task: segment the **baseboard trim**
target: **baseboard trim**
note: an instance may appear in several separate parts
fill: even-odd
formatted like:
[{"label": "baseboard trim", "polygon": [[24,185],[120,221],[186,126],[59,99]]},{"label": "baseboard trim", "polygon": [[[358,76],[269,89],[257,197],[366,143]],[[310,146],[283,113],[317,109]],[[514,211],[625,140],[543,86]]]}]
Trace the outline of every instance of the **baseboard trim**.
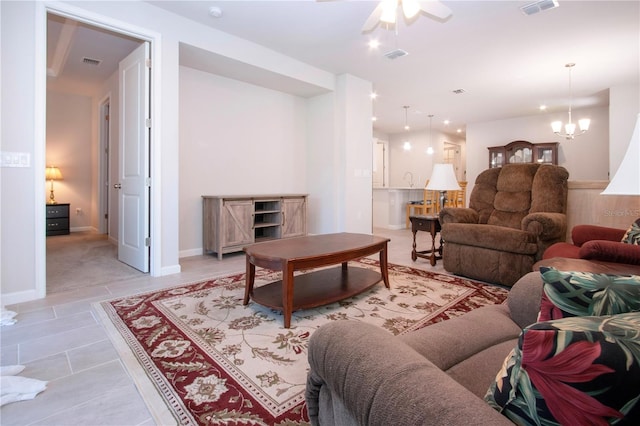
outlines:
[{"label": "baseboard trim", "polygon": [[74,227],[70,228],[70,232],[78,232],[89,231],[93,231],[97,232],[97,230],[95,227],[89,226],[84,226],[82,227]]},{"label": "baseboard trim", "polygon": [[195,256],[198,256],[203,254],[203,249],[201,248],[197,248],[193,249],[183,250],[179,252],[179,258]]},{"label": "baseboard trim", "polygon": [[404,229],[407,227],[404,225],[389,225],[388,224],[387,229],[394,230],[399,230]]},{"label": "baseboard trim", "polygon": [[38,292],[35,290],[29,290],[25,291],[22,291],[10,293],[2,293],[2,305],[6,307],[10,305],[26,302],[42,298],[38,296]]},{"label": "baseboard trim", "polygon": [[178,263],[177,265],[168,266],[166,267],[162,267],[160,272],[160,276],[164,276],[168,275],[177,274],[181,272],[181,267]]}]

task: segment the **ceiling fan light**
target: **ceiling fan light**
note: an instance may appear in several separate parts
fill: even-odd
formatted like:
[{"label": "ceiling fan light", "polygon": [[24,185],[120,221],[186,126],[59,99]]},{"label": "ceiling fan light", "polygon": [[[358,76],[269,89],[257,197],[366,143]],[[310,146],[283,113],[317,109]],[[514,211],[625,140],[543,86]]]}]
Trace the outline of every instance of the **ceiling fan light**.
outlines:
[{"label": "ceiling fan light", "polygon": [[561,131],[562,127],[562,122],[560,121],[555,121],[551,123],[552,130],[554,133],[558,133]]},{"label": "ceiling fan light", "polygon": [[590,119],[583,119],[579,120],[579,127],[582,132],[586,132],[589,129],[590,125]]},{"label": "ceiling fan light", "polygon": [[417,15],[420,11],[420,5],[418,1],[416,0],[402,0],[402,5],[404,16],[408,19],[410,19]]},{"label": "ceiling fan light", "polygon": [[383,0],[382,5],[382,11],[380,17],[380,21],[391,24],[394,24],[396,21],[396,12],[398,4],[397,0]]}]

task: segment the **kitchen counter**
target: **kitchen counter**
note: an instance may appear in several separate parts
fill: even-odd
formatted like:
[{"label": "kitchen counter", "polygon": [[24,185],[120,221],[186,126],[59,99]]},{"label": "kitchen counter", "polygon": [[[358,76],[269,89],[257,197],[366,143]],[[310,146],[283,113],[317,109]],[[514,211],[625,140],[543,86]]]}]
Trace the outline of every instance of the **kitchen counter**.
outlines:
[{"label": "kitchen counter", "polygon": [[415,187],[373,187],[373,197],[372,222],[374,227],[393,229],[405,229],[405,207],[407,202],[414,201],[421,201],[423,198],[423,188]]}]

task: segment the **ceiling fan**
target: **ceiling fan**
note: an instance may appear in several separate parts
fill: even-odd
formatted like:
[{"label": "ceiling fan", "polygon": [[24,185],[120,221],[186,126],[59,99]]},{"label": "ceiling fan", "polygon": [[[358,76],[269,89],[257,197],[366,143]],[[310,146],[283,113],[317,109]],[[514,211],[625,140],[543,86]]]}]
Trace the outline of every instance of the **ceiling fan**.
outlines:
[{"label": "ceiling fan", "polygon": [[380,23],[384,23],[394,27],[400,15],[400,9],[406,19],[410,20],[415,17],[421,12],[434,19],[444,22],[452,16],[451,10],[441,2],[436,0],[382,0],[367,19],[362,29],[363,33],[369,32],[375,29]]}]

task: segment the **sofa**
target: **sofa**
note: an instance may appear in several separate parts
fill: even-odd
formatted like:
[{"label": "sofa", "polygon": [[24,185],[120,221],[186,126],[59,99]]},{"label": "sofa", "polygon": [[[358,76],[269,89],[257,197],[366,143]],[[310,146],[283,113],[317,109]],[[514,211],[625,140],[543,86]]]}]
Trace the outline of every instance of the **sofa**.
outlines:
[{"label": "sofa", "polygon": [[552,245],[543,253],[543,260],[557,257],[564,258],[584,259],[636,265],[640,265],[640,246],[638,242],[640,235],[640,217],[627,230],[616,228],[586,224],[574,226],[571,231],[572,243],[564,242],[559,242]]},{"label": "sofa", "polygon": [[502,167],[485,170],[478,175],[471,193],[468,208],[445,208],[439,214],[443,247],[443,267],[450,273],[505,286],[511,286],[521,277],[531,271],[533,264],[541,259],[544,252],[550,245],[565,239],[566,231],[567,183],[568,173],[564,167],[546,164],[509,164]]},{"label": "sofa", "polygon": [[[507,406],[502,415],[496,407],[500,392],[507,387],[498,373],[513,365],[511,361],[525,331],[548,323],[537,322],[543,296],[543,273],[534,271],[523,276],[512,288],[505,303],[478,308],[459,317],[440,322],[399,336],[392,336],[383,329],[357,321],[337,321],[321,327],[311,336],[308,355],[310,366],[306,390],[307,407],[312,425],[507,425],[522,414],[512,414],[519,407]],[[565,259],[559,266],[584,269],[588,272],[615,274],[620,273],[640,275],[640,268],[620,270],[615,264],[601,264],[580,260],[567,264]],[[636,403],[640,396],[639,359],[636,359],[634,374],[624,375],[625,402],[629,392],[637,394]],[[632,424],[640,424],[640,407],[627,403],[633,412],[627,414]],[[639,331],[640,313],[633,313],[636,324],[631,328],[635,344],[640,345]],[[489,394],[496,395],[496,401],[483,399]],[[629,276],[640,285],[640,276]],[[549,273],[560,273],[549,267]]]}]

